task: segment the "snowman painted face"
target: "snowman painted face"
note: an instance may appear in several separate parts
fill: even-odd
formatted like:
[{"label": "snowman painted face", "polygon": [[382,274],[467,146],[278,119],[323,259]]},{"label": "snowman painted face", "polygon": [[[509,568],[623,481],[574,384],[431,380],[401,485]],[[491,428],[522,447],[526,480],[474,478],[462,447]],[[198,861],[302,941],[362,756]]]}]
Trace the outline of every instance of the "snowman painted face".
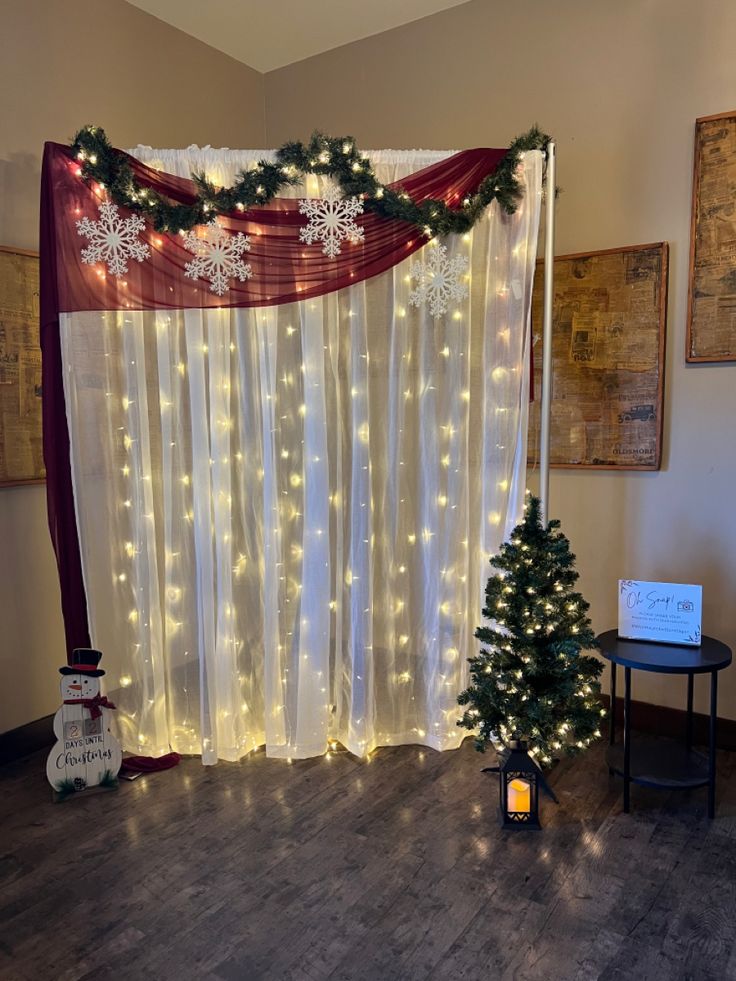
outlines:
[{"label": "snowman painted face", "polygon": [[61,685],[61,692],[63,701],[72,700],[79,700],[93,698],[100,693],[100,681],[98,677],[92,677],[82,674],[70,674],[62,676]]}]

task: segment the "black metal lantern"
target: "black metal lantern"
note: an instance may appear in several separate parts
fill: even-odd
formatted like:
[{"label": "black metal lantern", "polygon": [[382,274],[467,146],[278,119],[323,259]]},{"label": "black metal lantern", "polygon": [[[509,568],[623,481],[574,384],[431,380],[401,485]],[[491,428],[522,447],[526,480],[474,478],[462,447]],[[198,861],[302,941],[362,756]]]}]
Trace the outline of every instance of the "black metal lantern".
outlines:
[{"label": "black metal lantern", "polygon": [[548,785],[540,768],[527,751],[527,743],[521,740],[511,740],[508,746],[499,753],[499,765],[485,770],[499,773],[500,805],[500,817],[502,828],[516,830],[524,829],[540,830],[539,813],[539,791],[546,793],[556,804],[558,802],[554,793]]}]

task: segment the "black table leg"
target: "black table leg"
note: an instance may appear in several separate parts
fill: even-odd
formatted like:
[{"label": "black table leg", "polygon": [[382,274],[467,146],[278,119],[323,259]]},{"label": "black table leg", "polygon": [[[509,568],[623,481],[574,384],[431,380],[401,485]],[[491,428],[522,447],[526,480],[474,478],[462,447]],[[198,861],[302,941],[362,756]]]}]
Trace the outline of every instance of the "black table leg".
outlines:
[{"label": "black table leg", "polygon": [[687,712],[686,740],[686,744],[688,752],[692,749],[693,721],[693,699],[694,677],[692,672],[688,674]]},{"label": "black table leg", "polygon": [[624,719],[624,791],[623,808],[625,813],[629,813],[630,809],[630,767],[631,745],[631,667],[625,667]]},{"label": "black table leg", "polygon": [[708,817],[712,819],[715,815],[715,790],[716,768],[716,734],[717,712],[717,671],[713,670],[711,674],[711,693],[709,739],[709,773],[708,796]]},{"label": "black table leg", "polygon": [[[611,661],[610,696],[609,721],[609,745],[613,746],[615,742],[616,716],[616,695],[617,667],[615,662]],[[609,766],[609,775],[614,775],[614,769]]]}]

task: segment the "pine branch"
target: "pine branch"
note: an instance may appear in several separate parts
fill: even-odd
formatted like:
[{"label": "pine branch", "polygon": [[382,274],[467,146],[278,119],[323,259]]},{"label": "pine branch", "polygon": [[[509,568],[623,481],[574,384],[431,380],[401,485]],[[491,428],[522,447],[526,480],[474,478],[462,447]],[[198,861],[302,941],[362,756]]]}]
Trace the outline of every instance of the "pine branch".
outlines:
[{"label": "pine branch", "polygon": [[495,199],[508,214],[514,213],[522,196],[522,187],[517,175],[522,153],[544,149],[550,138],[535,126],[513,142],[495,170],[482,181],[476,192],[465,199],[460,208],[451,208],[442,200],[413,201],[409,194],[382,185],[376,177],[369,159],[357,147],[353,137],[331,137],[316,131],[306,144],[296,141],[286,142],[276,152],[276,162],[260,160],[252,170],[239,172],[232,187],[218,188],[199,172],[191,175],[196,191],[196,200],[189,204],[172,202],[138,180],[125,154],[113,148],[102,128],[85,125],[75,136],[70,149],[80,165],[82,178],[103,184],[111,198],[118,205],[147,216],[157,231],[179,232],[209,222],[216,215],[226,215],[267,204],[285,187],[299,184],[306,173],[329,177],[338,182],[344,197],[361,197],[365,209],[388,219],[399,219],[419,228],[430,238],[468,232]]}]

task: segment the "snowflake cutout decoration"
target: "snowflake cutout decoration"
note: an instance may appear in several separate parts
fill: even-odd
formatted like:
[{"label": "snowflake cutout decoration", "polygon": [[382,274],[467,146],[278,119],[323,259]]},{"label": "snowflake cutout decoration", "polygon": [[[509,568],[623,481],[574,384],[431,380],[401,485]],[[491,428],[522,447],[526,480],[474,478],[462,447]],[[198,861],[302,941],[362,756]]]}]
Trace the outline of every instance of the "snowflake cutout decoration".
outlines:
[{"label": "snowflake cutout decoration", "polygon": [[448,304],[451,300],[459,301],[468,297],[468,285],[460,279],[468,270],[468,260],[466,256],[460,255],[448,259],[446,246],[437,244],[432,246],[429,261],[411,263],[410,278],[417,281],[416,287],[409,296],[409,303],[417,308],[426,303],[433,317],[438,318],[447,312]]},{"label": "snowflake cutout decoration", "polygon": [[252,267],[241,259],[242,254],[250,250],[250,239],[241,232],[232,235],[214,220],[205,227],[204,234],[198,234],[196,230],[186,232],[183,237],[185,248],[196,257],[185,266],[185,275],[190,278],[201,278],[210,281],[210,291],[221,296],[230,289],[230,279],[235,278],[242,282],[252,276]]},{"label": "snowflake cutout decoration", "polygon": [[138,239],[138,235],[145,227],[145,221],[140,215],[134,214],[122,219],[118,214],[118,206],[109,201],[104,201],[99,206],[99,220],[93,221],[86,217],[76,222],[79,235],[88,239],[90,243],[87,247],[81,250],[82,261],[87,264],[105,262],[111,275],[120,276],[128,272],[127,260],[133,258],[140,262],[147,258],[151,254],[148,245]]},{"label": "snowflake cutout decoration", "polygon": [[355,224],[354,218],[363,213],[363,202],[354,196],[350,198],[342,198],[339,190],[333,186],[327,186],[323,198],[300,200],[299,212],[308,216],[309,224],[300,230],[299,239],[308,245],[318,241],[324,242],[323,253],[330,258],[334,258],[341,253],[340,243],[346,240],[352,244],[357,244],[364,240],[364,228]]}]

